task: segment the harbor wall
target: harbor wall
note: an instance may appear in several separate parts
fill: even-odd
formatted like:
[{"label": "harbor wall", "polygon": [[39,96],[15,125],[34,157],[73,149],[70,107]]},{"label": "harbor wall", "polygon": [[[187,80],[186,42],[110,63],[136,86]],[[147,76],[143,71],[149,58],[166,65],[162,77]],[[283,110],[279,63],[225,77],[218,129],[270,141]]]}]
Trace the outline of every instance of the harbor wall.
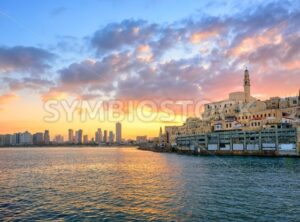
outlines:
[{"label": "harbor wall", "polygon": [[161,146],[152,144],[151,147],[145,145],[140,147],[143,149],[161,152],[169,152],[184,153],[204,155],[229,155],[264,156],[299,156],[300,129],[294,128],[276,128],[272,129],[264,129],[260,131],[226,131],[203,134],[183,136],[178,136],[176,139],[177,146],[167,146],[169,145]]}]

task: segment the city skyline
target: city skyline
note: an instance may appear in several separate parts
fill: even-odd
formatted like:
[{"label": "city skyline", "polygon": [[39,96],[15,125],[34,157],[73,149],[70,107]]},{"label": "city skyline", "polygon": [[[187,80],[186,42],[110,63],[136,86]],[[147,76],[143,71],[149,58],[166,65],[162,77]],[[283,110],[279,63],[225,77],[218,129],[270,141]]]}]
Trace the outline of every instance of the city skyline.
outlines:
[{"label": "city skyline", "polygon": [[91,136],[87,134],[81,129],[76,130],[72,129],[68,129],[65,135],[55,133],[55,131],[51,136],[51,131],[50,133],[48,129],[42,132],[31,132],[27,131],[21,132],[15,132],[11,134],[5,133],[7,134],[0,134],[0,146],[5,146],[38,145],[100,145],[113,144],[117,145],[126,144],[126,142],[121,133],[122,131],[122,124],[118,122],[115,125],[115,132],[109,129],[109,133],[107,136],[107,130],[103,129],[104,135],[102,135],[102,129],[98,128],[95,132],[95,137]]},{"label": "city skyline", "polygon": [[[19,2],[20,7],[16,7],[11,1],[0,1],[0,25],[5,30],[0,37],[0,77],[1,81],[0,100],[0,134],[29,131],[39,132],[45,129],[66,136],[67,129],[82,129],[90,137],[95,137],[94,130],[100,125],[107,130],[107,138],[110,130],[115,129],[115,121],[91,119],[80,121],[84,109],[77,107],[72,121],[68,121],[64,116],[55,122],[48,122],[43,119],[48,115],[45,105],[51,100],[71,102],[75,100],[91,102],[116,100],[125,103],[131,102],[136,103],[146,100],[158,103],[169,99],[178,103],[183,100],[187,100],[208,102],[222,100],[228,92],[242,90],[240,78],[245,64],[250,69],[252,83],[251,92],[254,97],[263,100],[276,96],[286,97],[298,95],[300,78],[299,47],[299,1],[264,1],[246,2],[241,6],[234,1],[187,1],[175,4],[170,1],[158,2],[142,1],[120,2],[110,1],[93,1],[91,5],[78,1],[67,2],[53,1],[42,4],[36,1]],[[148,136],[157,136],[157,129],[162,126],[182,124],[188,115],[179,114],[170,121],[164,121],[159,118],[149,121],[142,121],[138,119],[120,121],[126,130],[121,131],[124,138],[136,138],[140,133],[141,127]],[[165,115],[159,110],[155,110],[158,116]],[[34,5],[28,10],[27,4]]]}]

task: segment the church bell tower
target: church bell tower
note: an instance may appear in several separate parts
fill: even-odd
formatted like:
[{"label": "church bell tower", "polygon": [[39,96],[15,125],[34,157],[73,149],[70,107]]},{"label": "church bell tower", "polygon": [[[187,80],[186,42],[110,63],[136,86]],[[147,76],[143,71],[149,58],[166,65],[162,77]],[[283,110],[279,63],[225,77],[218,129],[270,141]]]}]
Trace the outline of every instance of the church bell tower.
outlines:
[{"label": "church bell tower", "polygon": [[246,68],[244,72],[244,89],[245,99],[245,103],[249,103],[250,101],[250,78],[248,69]]}]

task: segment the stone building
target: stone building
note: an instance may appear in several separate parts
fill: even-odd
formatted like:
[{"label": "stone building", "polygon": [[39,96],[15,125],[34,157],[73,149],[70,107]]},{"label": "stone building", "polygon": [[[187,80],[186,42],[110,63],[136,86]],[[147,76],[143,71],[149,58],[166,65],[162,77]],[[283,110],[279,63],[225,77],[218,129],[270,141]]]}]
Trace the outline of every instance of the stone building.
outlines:
[{"label": "stone building", "polygon": [[265,128],[276,127],[282,123],[288,123],[295,127],[300,127],[300,90],[298,96],[284,98],[276,97],[271,97],[270,99],[263,101],[251,96],[250,79],[250,75],[247,67],[244,72],[244,91],[240,92],[233,92],[229,94],[228,99],[210,103],[204,105],[204,111],[202,114],[201,118],[188,118],[184,124],[180,126],[165,126],[165,133],[160,132],[159,139],[160,146],[176,145],[176,137],[184,135],[195,135],[217,131],[224,131],[237,130],[246,131],[261,130]]}]

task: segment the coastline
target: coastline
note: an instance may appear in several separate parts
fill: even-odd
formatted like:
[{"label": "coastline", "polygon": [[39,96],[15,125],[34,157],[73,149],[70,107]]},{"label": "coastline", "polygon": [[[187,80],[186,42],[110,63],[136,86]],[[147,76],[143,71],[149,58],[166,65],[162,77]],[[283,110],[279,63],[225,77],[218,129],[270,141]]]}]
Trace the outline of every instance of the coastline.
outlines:
[{"label": "coastline", "polygon": [[172,147],[164,148],[156,146],[149,146],[145,144],[142,145],[138,146],[138,149],[146,151],[149,151],[163,153],[174,153],[184,155],[208,156],[243,156],[264,157],[285,157],[296,158],[300,158],[300,155],[296,153],[281,153],[277,151],[270,150],[258,151],[245,151],[229,150],[231,151],[225,150],[217,150],[213,151],[205,150],[197,150],[183,149],[179,149],[176,147]]},{"label": "coastline", "polygon": [[136,146],[138,145],[133,144],[123,145],[113,144],[93,145],[89,144],[85,145],[83,144],[79,145],[73,144],[63,144],[61,145],[28,145],[10,146],[0,146],[0,150],[2,148],[71,148],[81,148],[85,147],[98,148],[109,148],[111,147],[124,148]]}]

